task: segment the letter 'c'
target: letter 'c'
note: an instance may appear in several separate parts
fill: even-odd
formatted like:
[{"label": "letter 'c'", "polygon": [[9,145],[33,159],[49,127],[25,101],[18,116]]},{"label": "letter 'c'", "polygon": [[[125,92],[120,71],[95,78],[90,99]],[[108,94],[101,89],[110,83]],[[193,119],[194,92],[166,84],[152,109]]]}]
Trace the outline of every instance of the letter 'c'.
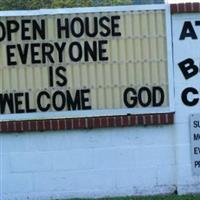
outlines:
[{"label": "letter 'c'", "polygon": [[189,93],[191,93],[195,95],[196,94],[198,94],[198,92],[195,88],[189,87],[185,89],[184,89],[181,96],[183,103],[187,106],[194,106],[198,103],[199,99],[200,98],[193,98],[193,100],[189,101],[188,96]]}]

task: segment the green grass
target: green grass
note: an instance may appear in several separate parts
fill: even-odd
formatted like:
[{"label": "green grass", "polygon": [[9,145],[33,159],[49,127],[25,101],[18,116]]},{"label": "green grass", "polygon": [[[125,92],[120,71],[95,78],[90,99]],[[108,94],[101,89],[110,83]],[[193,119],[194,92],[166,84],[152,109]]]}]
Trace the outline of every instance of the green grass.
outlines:
[{"label": "green grass", "polygon": [[140,197],[122,197],[110,198],[106,198],[90,199],[77,199],[79,198],[75,199],[70,199],[73,200],[200,200],[200,195],[190,195],[180,196],[174,195],[170,195],[168,196],[156,196]]}]

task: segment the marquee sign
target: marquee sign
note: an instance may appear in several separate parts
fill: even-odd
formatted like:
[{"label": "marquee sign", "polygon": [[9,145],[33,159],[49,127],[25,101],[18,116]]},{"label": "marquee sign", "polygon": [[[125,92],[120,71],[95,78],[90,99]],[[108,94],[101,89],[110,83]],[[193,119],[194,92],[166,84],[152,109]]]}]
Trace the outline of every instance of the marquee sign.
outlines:
[{"label": "marquee sign", "polygon": [[107,113],[142,113],[165,112],[172,110],[172,79],[171,69],[170,30],[170,21],[169,10],[164,5],[159,6],[141,7],[134,6],[95,8],[30,11],[1,12],[0,28],[0,116],[22,113],[42,113],[57,112],[71,115],[77,111],[84,115],[103,115]]}]

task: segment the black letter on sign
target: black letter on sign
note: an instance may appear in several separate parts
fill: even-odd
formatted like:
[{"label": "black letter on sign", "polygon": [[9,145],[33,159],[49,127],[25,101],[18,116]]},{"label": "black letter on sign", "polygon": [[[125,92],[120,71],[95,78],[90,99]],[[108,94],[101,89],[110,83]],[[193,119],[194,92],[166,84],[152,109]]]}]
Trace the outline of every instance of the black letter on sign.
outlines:
[{"label": "black letter on sign", "polygon": [[[98,33],[98,28],[97,17],[94,17],[92,22],[93,26],[91,27],[90,25],[90,21],[89,17],[86,17],[85,20],[85,32],[87,36],[91,37],[95,37]],[[89,29],[91,28],[92,30]]]},{"label": "black letter on sign", "polygon": [[19,23],[17,21],[13,20],[9,20],[8,22],[7,20],[7,29],[8,41],[11,41],[12,39],[12,33],[17,32],[19,29]]},{"label": "black letter on sign", "polygon": [[119,22],[116,21],[119,20],[120,20],[120,16],[111,16],[111,20],[112,32],[112,36],[121,36],[121,32],[118,32],[117,29],[119,29]]},{"label": "black letter on sign", "polygon": [[93,41],[92,46],[94,47],[91,47],[88,41],[85,41],[84,44],[84,53],[85,61],[89,61],[89,54],[90,56],[92,61],[97,61],[97,42],[95,41]]},{"label": "black letter on sign", "polygon": [[198,68],[195,64],[194,66],[194,61],[190,58],[189,58],[185,60],[179,63],[178,62],[179,67],[181,70],[186,80],[187,79],[188,79],[194,76],[198,73]]},{"label": "black letter on sign", "polygon": [[[142,107],[146,107],[150,105],[151,101],[151,92],[149,88],[147,87],[141,87],[138,93],[138,100]],[[146,92],[146,96],[145,94]]]},{"label": "black letter on sign", "polygon": [[82,36],[84,32],[84,24],[81,18],[77,17],[74,17],[71,22],[71,27],[70,25],[71,32],[74,37],[78,37],[77,38]]},{"label": "black letter on sign", "polygon": [[107,61],[108,60],[108,56],[106,55],[107,51],[106,47],[103,45],[107,45],[108,41],[106,40],[101,40],[97,41],[99,42],[99,60],[102,61]]},{"label": "black letter on sign", "polygon": [[53,74],[54,76],[53,71],[53,67],[49,67],[49,86],[52,87],[54,86],[54,77]]},{"label": "black letter on sign", "polygon": [[[164,96],[164,92],[162,88],[157,86],[158,87],[153,87],[153,105],[154,107],[161,106],[163,104],[165,95]],[[159,95],[160,97],[158,100]]]},{"label": "black letter on sign", "polygon": [[73,97],[71,95],[70,91],[67,90],[66,92],[67,98],[67,106],[68,110],[80,110],[81,108],[80,90],[76,90],[74,100]]},{"label": "black letter on sign", "polygon": [[8,94],[6,93],[4,94],[0,94],[0,113],[3,114],[6,112],[6,106],[7,104],[10,113],[14,113],[14,107],[13,94],[11,93]]},{"label": "black letter on sign", "polygon": [[110,20],[108,17],[104,16],[100,18],[99,23],[102,28],[102,31],[100,31],[100,35],[104,37],[110,36],[109,35],[111,31],[109,27],[108,23]]},{"label": "black letter on sign", "polygon": [[[52,101],[53,107],[56,111],[60,111],[64,109],[65,107],[65,94],[61,91],[56,91],[53,95]],[[60,103],[59,103],[59,101],[59,95],[61,100]],[[60,105],[56,105],[58,104],[58,102]]]},{"label": "black letter on sign", "polygon": [[0,23],[1,32],[0,41],[3,41],[6,35],[6,32],[4,24],[1,22]]},{"label": "black letter on sign", "polygon": [[37,32],[40,36],[42,40],[43,39],[44,41],[45,37],[45,20],[43,19],[41,19],[41,25],[38,25],[40,24],[36,21],[38,20],[33,20],[33,39],[36,40],[37,40]]},{"label": "black letter on sign", "polygon": [[31,108],[30,106],[30,102],[29,93],[27,92],[25,92],[25,104],[26,112],[29,113],[36,112],[36,109],[35,108]]},{"label": "black letter on sign", "polygon": [[194,29],[191,22],[189,21],[185,21],[187,22],[184,22],[183,28],[181,33],[180,36],[179,40],[183,40],[187,37],[191,37],[193,39],[198,39]]},{"label": "black letter on sign", "polygon": [[[66,85],[67,83],[67,78],[65,76],[66,68],[65,68],[61,66],[60,65],[57,69],[56,67],[55,73],[58,78],[60,78],[60,80],[57,80],[56,83],[58,86],[62,86],[61,87]],[[49,67],[49,86],[52,87],[54,86],[54,71],[53,67]]]},{"label": "black letter on sign", "polygon": [[31,20],[29,19],[23,19],[21,22],[21,39],[24,40],[30,40],[31,39],[30,35],[27,35],[25,34],[30,32],[29,28],[30,29],[28,26],[25,25],[29,25],[31,22]]},{"label": "black letter on sign", "polygon": [[40,111],[45,112],[49,110],[50,106],[49,102],[46,106],[47,107],[43,107],[41,104],[41,100],[44,94],[49,100],[50,98],[50,97],[49,93],[45,91],[42,91],[38,94],[37,99],[37,104]]},{"label": "black letter on sign", "polygon": [[15,58],[15,52],[14,54],[15,51],[13,53],[12,49],[14,49],[15,50],[16,46],[14,45],[7,45],[6,49],[7,57],[7,65],[17,65],[17,63],[15,59],[11,59],[14,58]]},{"label": "black letter on sign", "polygon": [[79,92],[81,92],[81,104],[82,110],[86,110],[91,109],[91,105],[89,105],[89,97],[85,96],[87,95],[91,92],[90,91],[89,89],[83,89]]},{"label": "black letter on sign", "polygon": [[68,18],[65,18],[64,24],[62,26],[61,21],[62,23],[61,19],[57,19],[57,34],[59,39],[63,38],[62,37],[62,32],[63,30],[65,34],[64,38],[69,38],[69,23]]},{"label": "black letter on sign", "polygon": [[61,66],[60,65],[57,69],[56,67],[56,75],[62,80],[56,81],[56,83],[57,85],[63,87],[61,86],[65,86],[67,83],[67,78],[65,76],[66,68],[65,68]]},{"label": "black letter on sign", "polygon": [[[128,88],[126,89],[125,90],[123,96],[124,103],[128,108],[132,108],[136,106],[137,102],[137,98],[135,89],[133,88]],[[131,95],[130,100],[133,102],[128,101],[128,97]]]},{"label": "black letter on sign", "polygon": [[66,42],[62,42],[60,46],[59,47],[59,43],[55,42],[54,44],[56,48],[57,49],[59,62],[63,62],[63,52],[66,45]]},{"label": "black letter on sign", "polygon": [[[70,59],[74,62],[77,62],[81,60],[82,56],[82,48],[80,43],[78,42],[72,42],[69,46],[69,55]],[[75,53],[76,51],[74,51],[74,47],[76,47],[77,50],[77,53]]]},{"label": "black letter on sign", "polygon": [[40,64],[41,62],[39,51],[40,51],[40,43],[32,43],[31,46],[31,63],[34,64]]},{"label": "black letter on sign", "polygon": [[187,106],[194,106],[198,103],[199,99],[200,98],[193,98],[193,100],[189,101],[188,98],[188,93],[197,94],[198,94],[198,92],[195,88],[189,87],[185,89],[184,89],[181,96],[183,103]]},{"label": "black letter on sign", "polygon": [[26,64],[27,63],[28,53],[29,44],[27,43],[22,46],[24,46],[23,49],[21,44],[17,44],[17,48],[19,53],[19,56],[21,60],[22,64]]},{"label": "black letter on sign", "polygon": [[54,50],[54,46],[50,43],[42,43],[42,53],[43,51],[42,56],[42,63],[47,63],[47,57],[51,63],[54,63],[54,59],[52,53],[53,55]]},{"label": "black letter on sign", "polygon": [[14,109],[16,109],[16,113],[24,113],[25,111],[26,110],[19,108],[23,106],[23,101],[21,99],[22,96],[23,98],[24,94],[20,92],[19,93],[15,93],[14,95],[14,99],[16,108]]}]

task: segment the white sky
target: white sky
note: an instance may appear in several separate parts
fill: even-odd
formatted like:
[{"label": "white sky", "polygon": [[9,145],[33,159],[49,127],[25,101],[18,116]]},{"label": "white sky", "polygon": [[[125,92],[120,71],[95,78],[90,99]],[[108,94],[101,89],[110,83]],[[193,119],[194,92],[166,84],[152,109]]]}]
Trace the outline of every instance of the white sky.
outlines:
[{"label": "white sky", "polygon": [[200,2],[200,0],[165,0],[166,2],[171,3],[178,3],[191,2]]}]

